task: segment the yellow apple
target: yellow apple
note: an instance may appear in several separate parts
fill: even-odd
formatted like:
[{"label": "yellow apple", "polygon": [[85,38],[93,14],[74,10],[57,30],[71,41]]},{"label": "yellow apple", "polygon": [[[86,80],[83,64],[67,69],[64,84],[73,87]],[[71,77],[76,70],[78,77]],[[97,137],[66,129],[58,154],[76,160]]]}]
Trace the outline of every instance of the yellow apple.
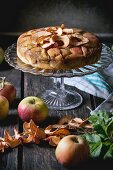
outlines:
[{"label": "yellow apple", "polygon": [[0,120],[1,120],[7,117],[9,110],[9,103],[6,97],[2,96],[0,96]]},{"label": "yellow apple", "polygon": [[77,166],[81,163],[82,163],[88,159],[90,151],[89,153],[89,147],[85,139],[78,135],[69,135],[64,137],[63,137],[58,144],[56,148],[55,153],[56,158],[60,164],[64,165],[66,167],[72,167]]}]

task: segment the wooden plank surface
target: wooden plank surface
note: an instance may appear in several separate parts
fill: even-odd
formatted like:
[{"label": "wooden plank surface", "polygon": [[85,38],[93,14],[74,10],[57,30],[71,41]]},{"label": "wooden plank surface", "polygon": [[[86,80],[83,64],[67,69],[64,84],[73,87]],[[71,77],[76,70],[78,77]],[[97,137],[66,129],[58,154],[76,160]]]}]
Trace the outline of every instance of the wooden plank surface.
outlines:
[{"label": "wooden plank surface", "polygon": [[[31,169],[36,170],[65,170],[68,168],[65,168],[58,163],[55,157],[55,148],[50,146],[46,143],[39,144],[41,145],[31,144],[20,146],[12,150],[9,150],[4,153],[0,153],[0,169],[3,169],[8,170],[10,166],[10,170],[22,170],[20,169],[27,170]],[[22,131],[22,123],[18,118],[17,112],[17,108],[19,101],[23,98],[31,95],[38,96],[40,97],[43,91],[49,88],[50,90],[53,85],[53,78],[40,76],[36,76],[28,73],[21,73],[21,72],[10,67],[2,67],[4,68],[0,68],[0,76],[5,76],[7,81],[9,81],[15,85],[17,92],[17,96],[15,101],[11,107],[10,108],[9,116],[5,121],[1,122],[0,123],[0,136],[3,136],[3,131],[7,128],[12,135],[13,133],[13,128],[15,127]],[[63,111],[49,110],[49,117],[45,123],[46,126],[50,124],[57,123],[58,120],[62,117],[66,115],[70,115],[73,117],[79,117],[84,118],[89,116],[89,111],[86,106],[89,106],[89,108],[93,109],[99,105],[102,101],[102,99],[94,97],[88,94],[76,89],[76,88],[69,86],[65,85],[67,89],[71,89],[77,91],[81,94],[83,98],[83,102],[80,107],[71,110]],[[95,160],[97,161],[90,161],[84,168],[90,169],[91,163],[96,168],[97,168],[97,164],[96,162],[98,161],[98,166],[102,166],[103,165],[103,161],[101,161]],[[110,163],[109,164],[105,163],[108,167]]]},{"label": "wooden plank surface", "polygon": [[[35,145],[23,146],[23,169],[25,170],[29,169],[40,170],[56,170],[60,169],[65,170],[65,168],[58,163],[55,157],[55,148],[48,145],[47,144],[37,145],[33,144]],[[26,73],[24,77],[24,96],[29,96],[31,95],[38,96],[40,97],[42,92],[44,92],[44,90],[52,88],[53,84],[53,79],[49,77],[39,76],[37,76]],[[90,96],[91,95],[82,92],[74,88],[68,87],[66,85],[66,88],[70,88],[74,90],[77,90],[83,97],[83,102],[81,106],[72,110],[62,111],[50,110],[49,108],[49,117],[47,121],[46,120],[46,125],[57,123],[59,119],[60,118],[67,115],[74,117],[78,116],[79,117],[87,117],[89,113],[89,112],[86,108],[86,106],[89,106],[91,109]]]}]

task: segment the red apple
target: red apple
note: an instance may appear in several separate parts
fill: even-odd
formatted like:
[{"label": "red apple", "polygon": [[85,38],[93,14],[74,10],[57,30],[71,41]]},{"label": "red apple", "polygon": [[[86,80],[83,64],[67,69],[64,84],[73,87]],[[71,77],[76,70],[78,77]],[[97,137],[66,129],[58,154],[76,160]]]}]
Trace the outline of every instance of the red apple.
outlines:
[{"label": "red apple", "polygon": [[30,96],[26,97],[19,103],[18,108],[18,113],[20,118],[23,122],[27,121],[28,122],[32,119],[35,123],[39,123],[43,121],[47,118],[48,114],[48,108],[47,106],[42,99],[39,98],[34,96]]},{"label": "red apple", "polygon": [[89,148],[87,143],[85,139],[80,136],[76,135],[68,135],[61,139],[56,148],[55,153],[56,158],[60,164],[61,164],[67,167],[72,167],[77,166],[81,163],[82,163],[88,159],[89,155]]},{"label": "red apple", "polygon": [[6,97],[9,102],[10,105],[14,100],[16,97],[16,89],[13,84],[9,82],[0,82],[0,84],[1,86],[1,83],[3,83],[3,86],[2,87],[0,86],[0,96],[2,96]]},{"label": "red apple", "polygon": [[9,110],[9,103],[7,99],[8,98],[3,97],[5,96],[0,96],[0,120],[1,120],[7,117]]},{"label": "red apple", "polygon": [[2,96],[6,97],[9,102],[10,105],[14,100],[16,97],[16,89],[14,85],[12,83],[5,81],[5,77],[0,77],[0,96]]}]

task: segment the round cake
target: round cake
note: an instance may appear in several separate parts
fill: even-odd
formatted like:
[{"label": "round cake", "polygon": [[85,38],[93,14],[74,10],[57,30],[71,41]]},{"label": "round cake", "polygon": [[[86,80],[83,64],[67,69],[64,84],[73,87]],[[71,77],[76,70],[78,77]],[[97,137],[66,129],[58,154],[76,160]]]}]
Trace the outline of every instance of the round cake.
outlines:
[{"label": "round cake", "polygon": [[43,69],[60,70],[67,70],[79,68],[84,66],[87,65],[96,63],[99,59],[101,55],[101,51],[102,47],[101,43],[98,37],[95,35],[89,32],[76,28],[66,28],[63,24],[60,26],[55,26],[36,29],[31,30],[24,33],[19,36],[17,40],[17,55],[21,61],[25,63],[26,64]]}]

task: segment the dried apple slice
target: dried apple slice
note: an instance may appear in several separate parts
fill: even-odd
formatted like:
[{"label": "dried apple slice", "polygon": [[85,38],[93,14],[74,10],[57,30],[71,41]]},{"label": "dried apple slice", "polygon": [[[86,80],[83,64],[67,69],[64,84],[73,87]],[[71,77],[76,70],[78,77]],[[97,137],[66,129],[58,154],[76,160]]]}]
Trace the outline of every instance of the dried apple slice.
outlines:
[{"label": "dried apple slice", "polygon": [[10,136],[9,132],[6,130],[4,132],[4,141],[7,142],[8,146],[11,146],[9,147],[13,148],[17,146],[22,142],[14,137]]},{"label": "dried apple slice", "polygon": [[68,36],[67,35],[63,35],[63,36],[58,37],[57,41],[62,41],[63,43],[64,44],[59,47],[61,48],[66,48],[69,44],[70,41]]},{"label": "dried apple slice", "polygon": [[65,125],[61,125],[55,124],[53,125],[49,125],[45,130],[45,134],[50,135],[60,135],[58,136],[62,135],[66,135],[70,134],[69,130],[66,129],[67,126]]},{"label": "dried apple slice", "polygon": [[74,33],[73,29],[65,29],[67,28],[63,29],[63,33],[69,34],[73,34]]},{"label": "dried apple slice", "polygon": [[23,130],[26,132],[31,132],[30,126],[30,122],[28,123],[29,122],[24,122],[23,125]]},{"label": "dried apple slice", "polygon": [[63,32],[62,28],[60,26],[57,31],[56,31],[58,36],[61,36]]},{"label": "dried apple slice", "polygon": [[49,42],[47,43],[46,43],[40,46],[45,49],[49,47],[53,44],[55,43],[51,43]]},{"label": "dried apple slice", "polygon": [[74,36],[78,38],[82,41],[76,43],[76,46],[79,46],[85,44],[89,42],[88,38],[85,37],[79,34],[77,34]]},{"label": "dried apple slice", "polygon": [[22,137],[23,143],[28,143],[33,142],[33,135],[25,133],[25,135],[24,133]]},{"label": "dried apple slice", "polygon": [[66,116],[62,117],[59,121],[58,124],[63,125],[64,125],[68,124],[71,119],[72,121],[72,116]]},{"label": "dried apple slice", "polygon": [[50,136],[44,140],[49,141],[49,144],[52,146],[57,146],[59,142],[61,139],[59,136]]},{"label": "dried apple slice", "polygon": [[9,147],[8,146],[7,142],[1,141],[0,142],[0,151],[3,152],[4,152],[5,149]]},{"label": "dried apple slice", "polygon": [[14,138],[20,141],[21,144],[22,142],[22,138],[17,129],[15,127],[14,129]]},{"label": "dried apple slice", "polygon": [[58,129],[54,134],[55,135],[63,136],[68,135],[70,134],[69,130],[68,130],[64,128],[60,128],[62,129]]}]

